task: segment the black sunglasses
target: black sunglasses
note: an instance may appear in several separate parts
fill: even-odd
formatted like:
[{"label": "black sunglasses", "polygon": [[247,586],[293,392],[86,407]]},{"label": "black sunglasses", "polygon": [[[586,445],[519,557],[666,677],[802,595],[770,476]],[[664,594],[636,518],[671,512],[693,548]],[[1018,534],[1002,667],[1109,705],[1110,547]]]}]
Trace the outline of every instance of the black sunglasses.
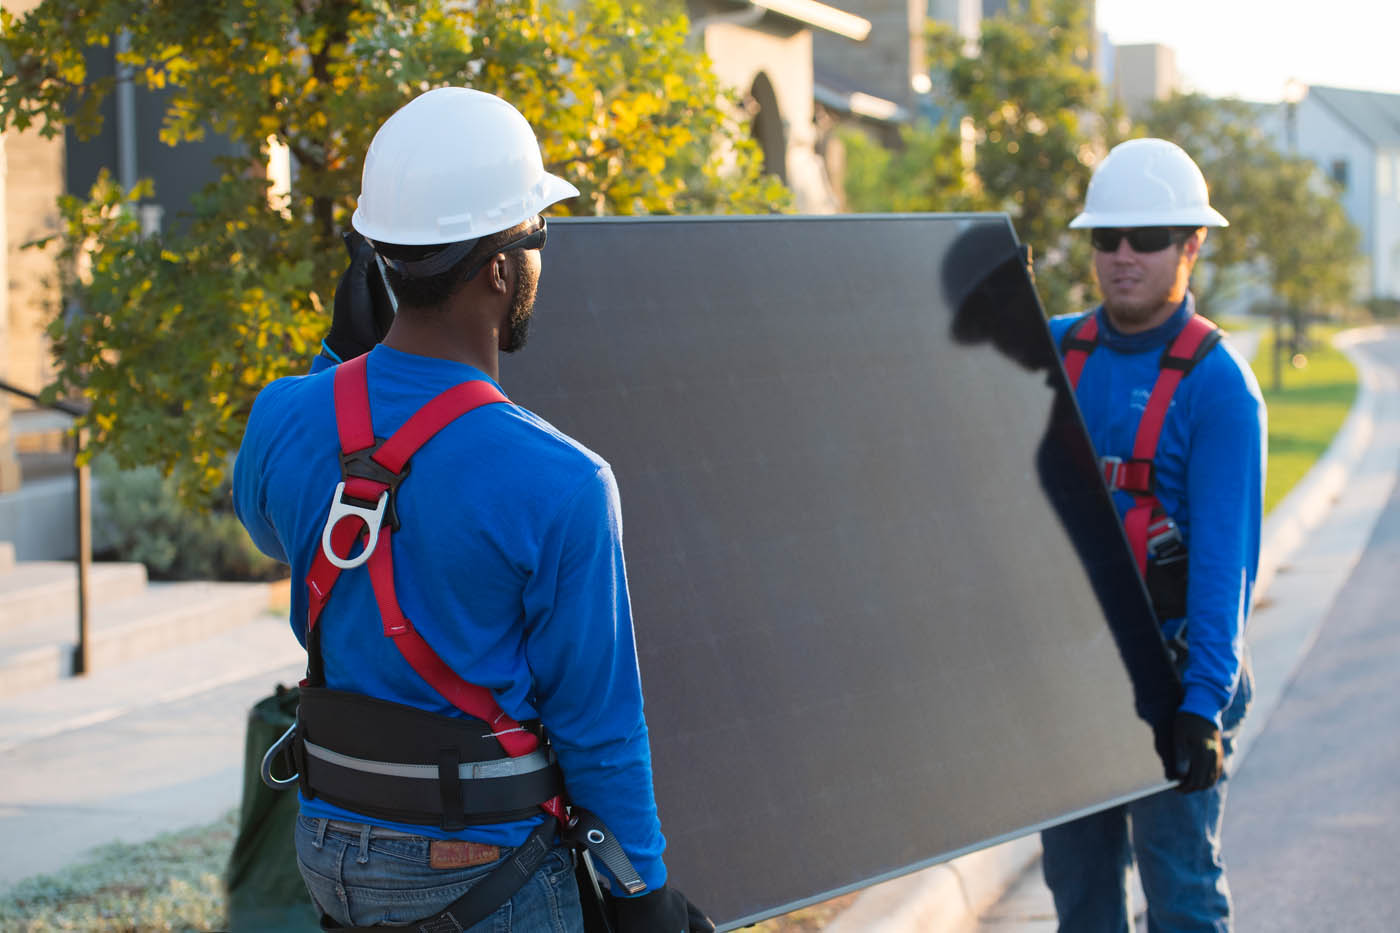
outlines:
[{"label": "black sunglasses", "polygon": [[1125,229],[1105,228],[1093,228],[1090,233],[1092,246],[1099,251],[1112,253],[1117,251],[1122,240],[1126,238],[1132,250],[1138,253],[1151,253],[1163,250],[1169,246],[1181,244],[1194,233],[1194,229],[1163,227],[1137,227]]},{"label": "black sunglasses", "polygon": [[482,257],[472,265],[463,277],[462,281],[470,281],[495,255],[516,250],[532,250],[541,249],[545,246],[547,239],[547,218],[541,217],[539,226],[533,230]]},{"label": "black sunglasses", "polygon": [[[444,273],[466,257],[476,247],[479,239],[450,244],[425,258],[416,260],[399,260],[380,254],[385,263],[399,274],[409,278],[426,278]],[[538,227],[481,258],[468,271],[462,281],[470,280],[498,253],[519,250],[542,249],[547,239],[547,222],[542,216]]]}]

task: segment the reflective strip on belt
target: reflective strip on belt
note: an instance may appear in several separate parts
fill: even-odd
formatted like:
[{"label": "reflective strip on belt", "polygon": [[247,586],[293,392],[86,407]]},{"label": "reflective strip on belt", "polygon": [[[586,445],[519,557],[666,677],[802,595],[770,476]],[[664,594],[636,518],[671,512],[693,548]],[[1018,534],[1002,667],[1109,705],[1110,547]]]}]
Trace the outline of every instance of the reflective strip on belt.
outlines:
[{"label": "reflective strip on belt", "polygon": [[[345,755],[307,741],[304,743],[307,755],[340,767],[372,774],[437,781],[439,775],[438,765],[420,765],[372,760]],[[536,772],[552,766],[555,760],[552,748],[542,747],[530,753],[518,757],[479,762],[467,762],[459,765],[460,780],[486,779],[508,777]]]}]

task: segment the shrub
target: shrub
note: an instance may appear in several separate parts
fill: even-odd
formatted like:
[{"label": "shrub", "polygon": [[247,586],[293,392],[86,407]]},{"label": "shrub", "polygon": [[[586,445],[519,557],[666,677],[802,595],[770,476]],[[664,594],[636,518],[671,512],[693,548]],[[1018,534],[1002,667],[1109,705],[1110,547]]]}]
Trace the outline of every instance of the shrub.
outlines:
[{"label": "shrub", "polygon": [[136,561],[145,565],[151,579],[270,580],[286,576],[286,566],[263,555],[254,546],[232,512],[228,486],[221,487],[201,509],[184,506],[179,502],[174,481],[161,475],[156,466],[121,471],[110,456],[99,456],[93,460],[94,487],[97,491],[94,512],[94,552],[99,558]]},{"label": "shrub", "polygon": [[1400,299],[1391,298],[1373,297],[1367,301],[1367,306],[1372,315],[1379,320],[1391,321],[1400,318]]}]

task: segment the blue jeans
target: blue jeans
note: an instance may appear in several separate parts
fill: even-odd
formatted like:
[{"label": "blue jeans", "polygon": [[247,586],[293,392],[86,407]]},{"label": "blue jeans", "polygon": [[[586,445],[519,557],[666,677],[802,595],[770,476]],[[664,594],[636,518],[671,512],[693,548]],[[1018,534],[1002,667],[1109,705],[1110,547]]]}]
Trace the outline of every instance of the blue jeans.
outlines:
[{"label": "blue jeans", "polygon": [[[295,835],[298,864],[311,897],[319,909],[340,925],[405,925],[435,916],[498,866],[498,861],[468,868],[438,869],[430,867],[429,847],[432,840],[367,825],[330,822],[324,819],[298,816]],[[571,851],[557,847],[509,901],[469,930],[474,933],[583,933],[583,922]]]},{"label": "blue jeans", "polygon": [[1220,837],[1230,761],[1238,731],[1252,695],[1252,678],[1246,665],[1237,693],[1221,718],[1225,771],[1218,783],[1207,790],[1186,794],[1171,789],[1043,831],[1043,874],[1052,893],[1062,933],[1130,933],[1129,869],[1136,860],[1147,903],[1149,933],[1177,933],[1233,930],[1230,896],[1221,854]]}]

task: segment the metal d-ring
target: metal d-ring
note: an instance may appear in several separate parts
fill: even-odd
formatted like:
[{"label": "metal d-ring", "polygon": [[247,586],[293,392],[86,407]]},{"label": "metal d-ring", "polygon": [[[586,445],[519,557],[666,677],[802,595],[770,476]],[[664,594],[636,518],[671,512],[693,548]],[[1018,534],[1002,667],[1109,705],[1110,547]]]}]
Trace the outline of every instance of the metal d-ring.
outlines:
[{"label": "metal d-ring", "polygon": [[299,772],[286,779],[278,779],[272,775],[272,763],[284,744],[291,738],[297,727],[297,723],[295,721],[268,750],[263,757],[260,768],[260,775],[264,784],[275,790],[279,790],[293,784],[297,783],[300,777]]},{"label": "metal d-ring", "polygon": [[[330,563],[343,570],[356,568],[366,562],[376,546],[389,497],[388,491],[381,493],[376,508],[371,509],[344,502],[345,484],[342,480],[337,486],[322,536],[322,548]],[[332,532],[336,525],[346,517],[358,517],[368,529],[369,537],[362,551],[353,558],[342,558],[336,554],[332,545]]]}]

